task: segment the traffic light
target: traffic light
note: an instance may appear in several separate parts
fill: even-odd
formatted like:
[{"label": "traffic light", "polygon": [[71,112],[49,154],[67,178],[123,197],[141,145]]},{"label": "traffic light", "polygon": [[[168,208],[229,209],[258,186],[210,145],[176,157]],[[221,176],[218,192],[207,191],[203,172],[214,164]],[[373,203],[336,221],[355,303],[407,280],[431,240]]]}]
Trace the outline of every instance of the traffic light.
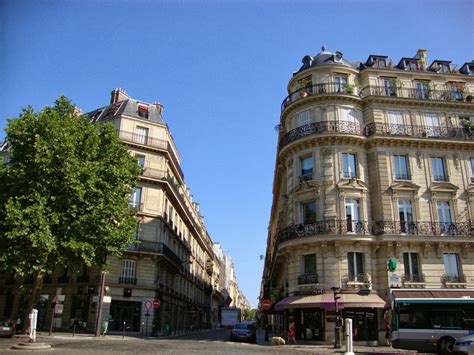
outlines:
[{"label": "traffic light", "polygon": [[264,299],[268,299],[270,294],[270,292],[269,285],[266,283],[264,283],[263,290],[263,297]]}]

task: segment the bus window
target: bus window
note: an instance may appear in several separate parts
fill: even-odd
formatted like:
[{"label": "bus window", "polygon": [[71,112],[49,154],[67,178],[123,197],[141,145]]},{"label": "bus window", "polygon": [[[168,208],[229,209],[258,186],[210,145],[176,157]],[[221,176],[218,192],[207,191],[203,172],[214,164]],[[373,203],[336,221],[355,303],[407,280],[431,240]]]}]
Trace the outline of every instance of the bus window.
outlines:
[{"label": "bus window", "polygon": [[432,323],[434,329],[462,329],[462,324],[461,313],[451,310],[438,310],[434,309],[432,315]]},{"label": "bus window", "polygon": [[407,310],[400,310],[400,316],[399,320],[400,328],[409,329],[422,329],[431,328],[430,320],[431,312],[428,310],[421,311]]}]

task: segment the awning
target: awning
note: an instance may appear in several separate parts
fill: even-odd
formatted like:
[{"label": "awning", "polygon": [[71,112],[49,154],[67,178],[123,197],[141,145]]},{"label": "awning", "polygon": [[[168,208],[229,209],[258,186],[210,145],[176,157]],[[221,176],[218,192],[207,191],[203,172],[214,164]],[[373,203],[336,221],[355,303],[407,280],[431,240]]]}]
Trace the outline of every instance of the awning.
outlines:
[{"label": "awning", "polygon": [[[334,296],[331,292],[326,294],[305,296],[293,296],[287,297],[277,303],[275,306],[275,311],[282,311],[286,309],[305,308],[319,308],[329,310],[335,310],[334,300]],[[347,294],[341,294],[341,299],[338,300],[338,309],[349,308],[384,308],[386,302],[375,293],[365,295],[363,294],[349,293]]]},{"label": "awning", "polygon": [[428,303],[430,302],[435,303],[474,303],[474,290],[418,290],[414,291],[408,290],[393,290],[392,293],[395,303]]}]

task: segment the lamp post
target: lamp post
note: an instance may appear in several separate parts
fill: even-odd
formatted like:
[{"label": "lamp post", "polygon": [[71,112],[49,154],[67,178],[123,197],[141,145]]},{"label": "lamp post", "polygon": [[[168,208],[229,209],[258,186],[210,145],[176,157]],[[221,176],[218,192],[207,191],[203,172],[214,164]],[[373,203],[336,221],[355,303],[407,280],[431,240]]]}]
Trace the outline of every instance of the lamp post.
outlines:
[{"label": "lamp post", "polygon": [[338,299],[342,298],[341,297],[340,294],[341,292],[340,287],[336,287],[334,286],[330,288],[333,290],[336,317],[335,322],[335,340],[334,347],[335,349],[339,349],[342,347],[341,342],[340,336],[341,320],[339,314],[338,303]]}]

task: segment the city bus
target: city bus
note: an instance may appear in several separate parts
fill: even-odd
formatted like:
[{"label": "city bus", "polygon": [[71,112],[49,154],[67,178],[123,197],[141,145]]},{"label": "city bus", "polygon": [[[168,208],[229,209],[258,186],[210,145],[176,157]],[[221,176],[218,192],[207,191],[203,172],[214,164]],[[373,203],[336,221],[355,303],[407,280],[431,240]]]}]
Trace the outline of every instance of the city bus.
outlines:
[{"label": "city bus", "polygon": [[474,291],[462,290],[391,290],[393,310],[391,339],[393,347],[421,351],[437,351],[443,354],[453,352],[453,346],[456,339],[462,336],[474,333]]}]

